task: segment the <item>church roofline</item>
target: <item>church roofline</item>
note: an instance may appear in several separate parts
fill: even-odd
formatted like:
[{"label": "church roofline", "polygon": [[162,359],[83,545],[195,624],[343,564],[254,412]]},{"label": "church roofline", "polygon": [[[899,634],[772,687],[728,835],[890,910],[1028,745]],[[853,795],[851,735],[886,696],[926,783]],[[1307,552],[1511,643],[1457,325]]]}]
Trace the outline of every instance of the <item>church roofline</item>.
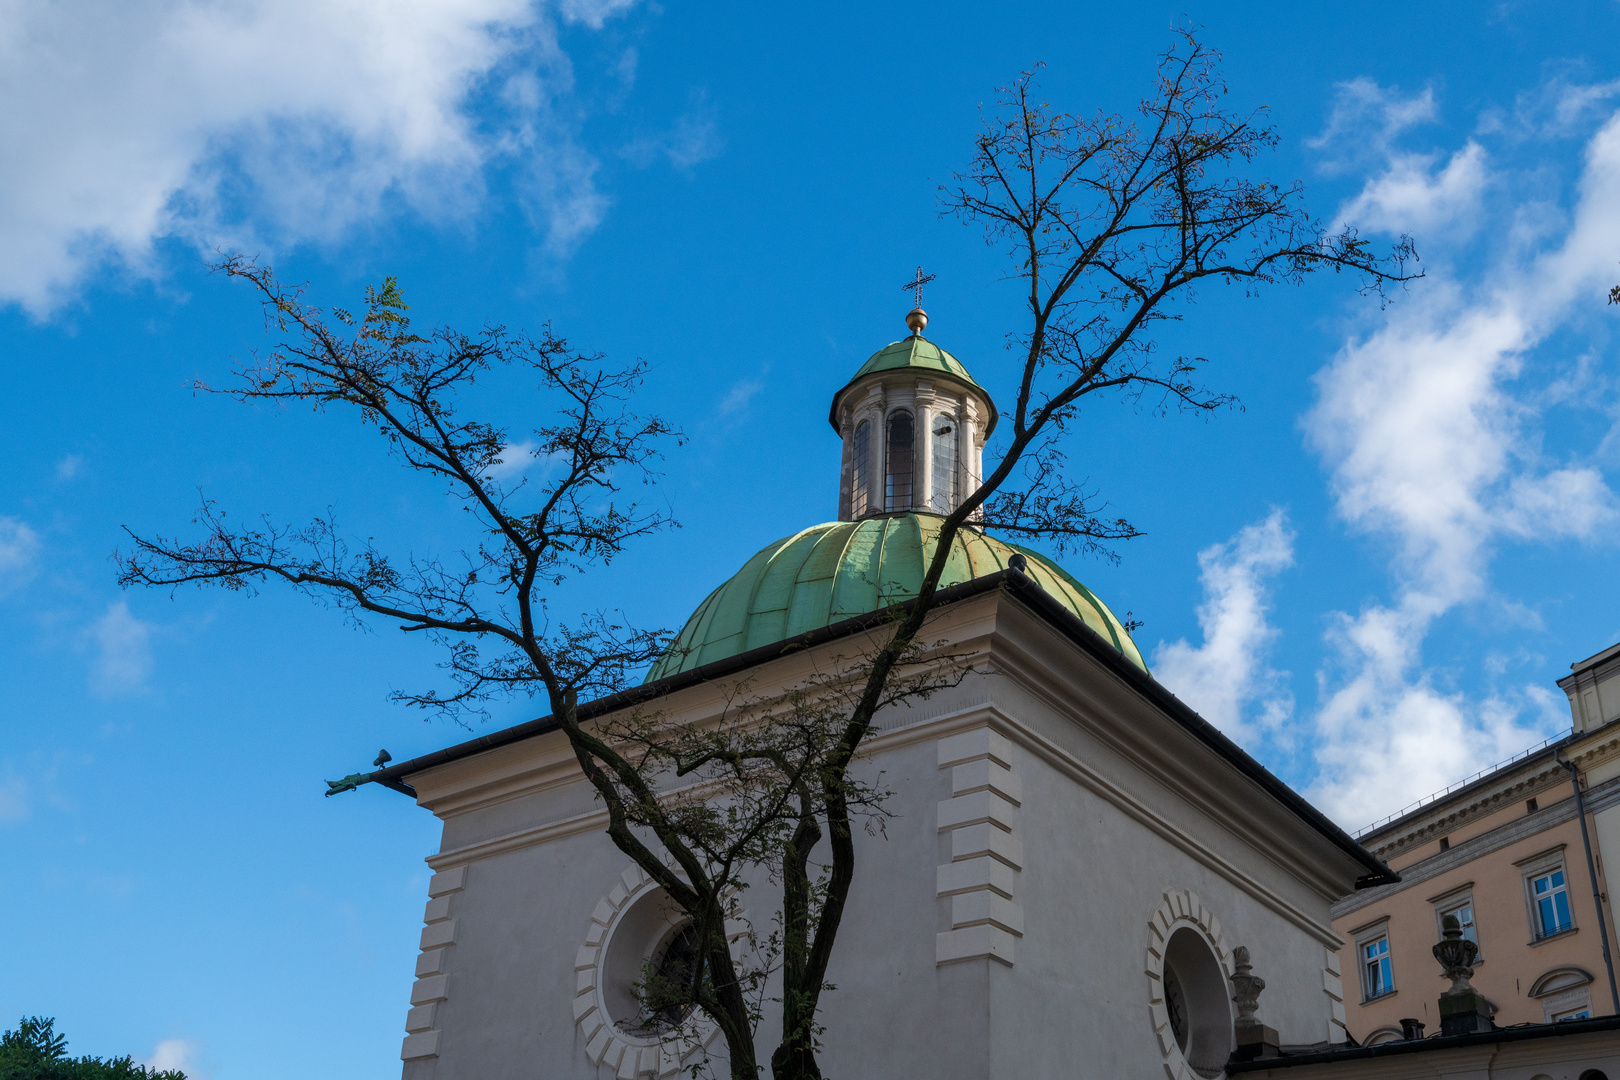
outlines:
[{"label": "church roofline", "polygon": [[[1009,593],[1085,650],[1273,798],[1368,871],[1356,887],[1396,883],[1401,877],[1335,823],[1152,677],[1121,655],[1116,648],[1021,571],[1007,569],[940,590],[934,599],[937,607],[999,590]],[[864,631],[890,618],[888,610],[881,610],[845,619],[780,642],[766,645],[579,705],[579,719],[586,720],[737,672],[792,652]],[[366,774],[360,783],[373,782],[415,798],[416,792],[405,778],[435,767],[557,730],[560,723],[548,715]]]}]

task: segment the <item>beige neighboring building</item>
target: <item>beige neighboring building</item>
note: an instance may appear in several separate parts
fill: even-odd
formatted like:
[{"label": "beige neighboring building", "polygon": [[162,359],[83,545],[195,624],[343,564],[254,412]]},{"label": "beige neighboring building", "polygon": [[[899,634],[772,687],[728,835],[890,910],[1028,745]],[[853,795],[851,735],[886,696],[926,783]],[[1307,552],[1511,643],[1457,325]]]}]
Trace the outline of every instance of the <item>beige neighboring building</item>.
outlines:
[{"label": "beige neighboring building", "polygon": [[1616,931],[1604,868],[1620,879],[1620,644],[1572,666],[1572,674],[1559,682],[1571,702],[1573,730],[1362,832],[1357,839],[1402,876],[1401,882],[1352,893],[1335,905],[1333,927],[1346,941],[1341,951],[1349,1032],[1365,1046],[1402,1040],[1402,1019],[1414,1019],[1437,1031],[1435,996],[1444,983],[1432,953],[1444,917],[1453,914],[1481,950],[1472,982],[1495,1007],[1498,1027],[1620,1014],[1612,964]]}]

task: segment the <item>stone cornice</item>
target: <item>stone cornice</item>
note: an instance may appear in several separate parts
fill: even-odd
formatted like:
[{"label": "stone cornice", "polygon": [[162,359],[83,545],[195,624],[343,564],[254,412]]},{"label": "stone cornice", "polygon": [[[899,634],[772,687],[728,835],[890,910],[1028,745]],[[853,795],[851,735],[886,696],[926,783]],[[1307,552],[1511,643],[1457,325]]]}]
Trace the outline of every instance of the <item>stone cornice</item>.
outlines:
[{"label": "stone cornice", "polygon": [[1568,784],[1568,772],[1554,760],[1554,753],[1576,764],[1583,772],[1620,756],[1620,721],[1594,731],[1577,734],[1501,771],[1360,838],[1372,853],[1387,861],[1506,806]]},{"label": "stone cornice", "polygon": [[1569,694],[1579,685],[1589,685],[1604,678],[1620,666],[1620,645],[1614,645],[1591,657],[1572,665],[1571,674],[1558,680],[1557,684]]},{"label": "stone cornice", "polygon": [[[1353,838],[1125,656],[1114,646],[1020,571],[1008,569],[941,590],[934,599],[940,615],[964,601],[989,596],[1016,601],[1010,607],[1027,611],[1112,678],[1099,681],[1100,693],[1117,705],[1129,698],[1128,713],[1145,706],[1169,722],[1169,729],[1189,737],[1185,748],[1211,751],[1249,784],[1240,786],[1250,802],[1258,792],[1261,804],[1285,810],[1284,817],[1317,834],[1369,872],[1368,881],[1385,879],[1392,873]],[[578,719],[585,720],[666,699],[770,663],[821,651],[817,647],[852,635],[880,633],[889,614],[883,611],[861,615],[581,705]],[[552,717],[543,717],[365,775],[360,782],[376,782],[412,796],[422,805],[439,812],[432,794],[418,794],[414,782],[449,795],[461,787],[462,764],[469,759],[555,731],[557,724]],[[1184,767],[1196,780],[1196,769]]]},{"label": "stone cornice", "polygon": [[[1077,758],[988,705],[977,704],[970,708],[875,735],[864,752],[872,754],[922,740],[935,739],[990,723],[991,728],[1101,796],[1181,850],[1329,948],[1336,948],[1342,943],[1334,932],[1284,897],[1268,889],[1191,834],[1170,823]],[[426,863],[439,872],[501,854],[587,832],[606,831],[607,810],[598,809],[427,856]]]},{"label": "stone cornice", "polygon": [[1525,857],[1514,861],[1513,866],[1518,867],[1523,867],[1529,864],[1541,862],[1561,853],[1568,848],[1567,842],[1561,842]]},{"label": "stone cornice", "polygon": [[1605,782],[1584,793],[1587,813],[1596,814],[1620,803],[1620,783],[1612,782]]},{"label": "stone cornice", "polygon": [[[863,750],[873,755],[916,738],[940,737],[963,723],[989,725],[1330,949],[1343,943],[1303,898],[1311,893],[1328,901],[1349,888],[1356,874],[1376,865],[1360,847],[1226,739],[1071,617],[1068,623],[1040,606],[1056,604],[1012,571],[968,584],[959,602],[941,607],[930,620],[931,629],[954,641],[956,650],[978,653],[987,679],[977,701],[924,703],[879,718],[880,731]],[[421,803],[446,819],[573,782],[577,765],[559,736],[536,725],[495,745],[483,740],[407,770]],[[446,868],[604,826],[604,813],[576,804],[553,819],[506,835],[482,838],[428,858],[434,868]],[[620,708],[649,707],[696,719],[724,708],[726,671],[716,670],[673,693],[630,694],[613,703]],[[835,634],[792,651],[777,645],[736,662],[735,674],[769,659],[773,681],[825,665]],[[1011,715],[1024,711],[1008,699],[1024,695],[1075,727],[1103,753],[1061,745]],[[1212,846],[1161,799],[1174,801],[1241,842]]]}]

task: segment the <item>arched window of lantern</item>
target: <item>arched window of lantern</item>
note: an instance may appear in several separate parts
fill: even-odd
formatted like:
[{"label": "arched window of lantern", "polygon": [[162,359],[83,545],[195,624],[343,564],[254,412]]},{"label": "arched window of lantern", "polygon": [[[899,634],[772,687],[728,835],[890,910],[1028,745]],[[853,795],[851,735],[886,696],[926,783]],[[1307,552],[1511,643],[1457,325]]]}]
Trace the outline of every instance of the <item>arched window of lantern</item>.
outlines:
[{"label": "arched window of lantern", "polygon": [[852,456],[851,518],[859,518],[870,510],[871,493],[870,436],[870,422],[862,420],[857,426],[853,435]]},{"label": "arched window of lantern", "polygon": [[889,414],[887,425],[887,469],[885,503],[887,511],[909,510],[912,505],[915,430],[913,414],[909,410],[899,409]]},{"label": "arched window of lantern", "polygon": [[957,434],[958,424],[952,416],[938,415],[932,419],[932,477],[931,508],[938,513],[949,514],[957,504]]}]

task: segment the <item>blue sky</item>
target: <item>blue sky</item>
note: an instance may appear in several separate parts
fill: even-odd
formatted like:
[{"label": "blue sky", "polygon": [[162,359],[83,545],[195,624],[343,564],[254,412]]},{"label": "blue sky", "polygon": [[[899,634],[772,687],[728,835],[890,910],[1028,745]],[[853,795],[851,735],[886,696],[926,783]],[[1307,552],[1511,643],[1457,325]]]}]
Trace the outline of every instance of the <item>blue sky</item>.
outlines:
[{"label": "blue sky", "polygon": [[[646,401],[691,434],[659,491],[684,525],[562,592],[558,611],[614,604],[645,625],[674,625],[761,545],[835,514],[837,442],[825,421],[828,398],[869,354],[904,333],[902,284],[919,262],[940,276],[927,295],[931,335],[1004,395],[1018,304],[1005,256],[936,211],[935,189],[967,160],[979,103],[1038,58],[1050,99],[1074,111],[1131,109],[1184,6],[1098,4],[710,6],[589,0],[402,0],[386,9],[356,0],[88,0],[72,6],[20,0],[0,23],[0,346],[7,467],[0,471],[0,666],[8,689],[0,734],[0,908],[17,928],[0,988],[0,1018],[55,1014],[78,1052],[131,1053],[214,1080],[301,1076],[394,1077],[434,828],[431,816],[381,789],[324,800],[320,781],[365,767],[381,745],[403,760],[465,735],[387,703],[388,690],[432,685],[434,654],[384,627],[365,632],[292,595],[119,593],[110,560],[123,528],[183,531],[201,490],[233,512],[299,520],[330,506],[351,529],[424,552],[457,544],[458,515],[440,492],[399,473],[371,438],[336,417],[249,408],[187,389],[266,341],[251,297],[203,267],[215,247],[259,252],[325,302],[354,304],[366,283],[397,274],[421,321],[554,327],[583,347],[652,363]],[[1145,620],[1137,638],[1163,680],[1351,828],[1568,726],[1557,676],[1620,638],[1616,310],[1603,297],[1620,278],[1620,5],[1610,2],[1191,6],[1208,42],[1223,51],[1234,107],[1267,107],[1281,138],[1269,175],[1303,180],[1318,216],[1416,237],[1429,275],[1383,311],[1336,278],[1260,295],[1207,288],[1165,344],[1211,356],[1211,379],[1245,406],[1206,421],[1109,407],[1086,415],[1069,456],[1144,533],[1115,565],[1069,559],[1070,569],[1120,612]],[[522,384],[491,385],[482,404],[518,430],[534,415]],[[513,702],[492,723],[531,717]]]}]

